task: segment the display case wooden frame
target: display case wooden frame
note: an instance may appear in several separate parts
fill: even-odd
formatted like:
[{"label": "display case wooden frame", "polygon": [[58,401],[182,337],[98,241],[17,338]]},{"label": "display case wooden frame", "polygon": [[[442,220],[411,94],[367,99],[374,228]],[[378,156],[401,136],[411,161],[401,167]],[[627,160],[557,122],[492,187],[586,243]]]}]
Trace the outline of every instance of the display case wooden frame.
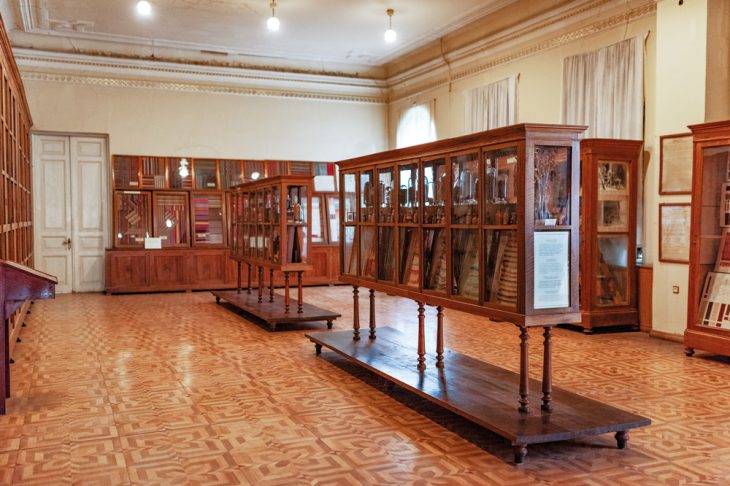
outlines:
[{"label": "display case wooden frame", "polygon": [[[724,272],[725,268],[719,254],[726,236],[719,217],[723,210],[722,204],[724,200],[722,189],[725,183],[730,181],[728,166],[730,162],[730,120],[689,126],[693,136],[693,168],[690,237],[687,328],[684,334],[684,343],[687,355],[692,356],[697,348],[711,353],[730,356],[730,327],[727,320],[727,304],[713,305],[717,303],[730,301],[730,288],[724,285],[718,289],[716,284],[712,295],[702,295],[713,275],[725,285],[730,275]],[[713,326],[702,324],[709,321],[716,322]]]},{"label": "display case wooden frame", "polygon": [[636,262],[636,221],[638,168],[643,145],[642,141],[607,139],[583,139],[580,146],[581,154],[581,325],[587,334],[597,327],[627,325],[638,327],[638,316]]}]

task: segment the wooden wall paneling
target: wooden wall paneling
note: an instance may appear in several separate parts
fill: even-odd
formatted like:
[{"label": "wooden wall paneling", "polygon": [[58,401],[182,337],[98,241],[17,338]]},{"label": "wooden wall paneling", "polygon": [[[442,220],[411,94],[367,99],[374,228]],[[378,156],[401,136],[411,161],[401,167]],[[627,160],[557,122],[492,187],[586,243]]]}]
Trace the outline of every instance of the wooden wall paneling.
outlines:
[{"label": "wooden wall paneling", "polygon": [[171,251],[163,253],[155,252],[150,252],[150,261],[149,263],[150,279],[149,283],[152,290],[157,287],[172,288],[185,288],[188,283],[185,252],[181,251]]},{"label": "wooden wall paneling", "polygon": [[200,285],[209,286],[212,288],[219,288],[225,286],[228,261],[226,252],[216,251],[197,251],[195,252],[190,252],[188,259],[188,271],[191,278],[190,283],[196,286]]}]

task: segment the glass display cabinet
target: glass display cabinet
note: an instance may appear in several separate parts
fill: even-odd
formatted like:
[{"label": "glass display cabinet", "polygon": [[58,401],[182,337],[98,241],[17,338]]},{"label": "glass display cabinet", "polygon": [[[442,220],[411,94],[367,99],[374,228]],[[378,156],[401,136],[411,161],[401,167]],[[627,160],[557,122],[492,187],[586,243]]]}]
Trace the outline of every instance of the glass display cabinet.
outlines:
[{"label": "glass display cabinet", "polygon": [[226,221],[224,213],[224,199],[222,194],[218,193],[214,194],[206,193],[191,193],[191,198],[193,229],[193,246],[224,246],[225,238],[224,222]]},{"label": "glass display cabinet", "polygon": [[637,173],[643,145],[642,141],[603,139],[583,139],[581,143],[581,276],[580,288],[582,320],[580,324],[587,334],[597,327],[612,326],[631,326],[638,328],[637,282],[636,267],[636,239]]},{"label": "glass display cabinet", "polygon": [[144,245],[144,237],[152,235],[152,228],[150,222],[151,198],[150,192],[142,191],[116,191],[114,195],[114,206],[115,210],[114,225],[114,246],[120,248],[142,248]]},{"label": "glass display cabinet", "polygon": [[693,170],[691,208],[688,305],[687,328],[683,337],[687,355],[691,356],[698,349],[730,357],[730,224],[727,216],[730,212],[730,193],[726,190],[730,184],[730,121],[724,121],[690,126],[693,137]]},{"label": "glass display cabinet", "polygon": [[[650,420],[568,392],[552,388],[552,328],[559,324],[574,324],[581,321],[579,302],[579,240],[580,136],[586,126],[522,124],[390,151],[339,162],[341,196],[341,281],[353,285],[353,330],[307,334],[319,354],[324,346],[387,379],[511,440],[517,464],[523,461],[529,444],[615,431],[618,448],[625,447],[629,429],[649,424]],[[516,325],[519,332],[519,373],[515,373],[444,348],[444,307]],[[375,291],[415,300],[418,311],[411,333],[406,326],[376,328]],[[542,381],[530,380],[528,344],[531,327],[542,330],[543,349]],[[426,357],[425,325],[427,305],[436,307],[435,356]],[[369,288],[369,320],[366,336],[361,336],[359,287]],[[531,394],[541,395],[539,407],[531,406]]]},{"label": "glass display cabinet", "polygon": [[190,246],[189,229],[190,225],[188,207],[188,193],[184,192],[153,192],[153,220],[154,236],[161,238],[163,247],[183,247]]}]

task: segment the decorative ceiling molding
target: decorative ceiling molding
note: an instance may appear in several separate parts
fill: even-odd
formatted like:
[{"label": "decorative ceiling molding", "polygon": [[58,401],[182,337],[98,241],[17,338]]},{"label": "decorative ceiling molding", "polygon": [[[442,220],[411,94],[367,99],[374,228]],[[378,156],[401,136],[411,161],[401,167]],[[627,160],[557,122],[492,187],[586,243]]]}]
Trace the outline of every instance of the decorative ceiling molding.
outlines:
[{"label": "decorative ceiling molding", "polygon": [[468,46],[460,52],[450,53],[448,65],[443,59],[436,59],[411,70],[389,78],[387,82],[390,102],[398,101],[446,86],[452,82],[475,76],[501,65],[536,54],[540,52],[562,46],[656,13],[655,0],[648,0],[643,4],[608,17],[599,19],[587,25],[565,32],[565,23],[573,15],[591,15],[588,9],[577,10],[560,17],[549,25],[538,27],[533,26],[529,30],[535,35],[552,27],[562,33],[527,45],[522,44],[510,50],[510,46],[522,36],[515,32],[507,34],[500,43],[492,39],[479,44],[490,43],[489,47],[484,46],[480,49],[474,45]]},{"label": "decorative ceiling molding", "polygon": [[249,96],[271,96],[373,103],[387,103],[386,88],[383,82],[352,77],[322,75],[195,65],[48,52],[16,48],[13,53],[25,79],[124,87],[166,89],[181,91],[237,94]]}]

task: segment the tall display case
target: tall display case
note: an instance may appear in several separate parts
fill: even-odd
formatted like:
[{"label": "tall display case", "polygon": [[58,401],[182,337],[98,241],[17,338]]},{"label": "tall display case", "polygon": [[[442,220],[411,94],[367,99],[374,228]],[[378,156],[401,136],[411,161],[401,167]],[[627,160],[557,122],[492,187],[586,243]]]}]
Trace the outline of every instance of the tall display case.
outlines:
[{"label": "tall display case", "polygon": [[588,334],[596,327],[613,326],[638,326],[636,259],[636,228],[637,174],[643,141],[604,139],[582,139],[581,144],[581,267],[580,295],[582,320],[580,324]]},{"label": "tall display case", "polygon": [[693,136],[693,171],[691,215],[687,330],[683,336],[687,354],[691,356],[698,349],[730,356],[730,217],[730,163],[730,121],[725,121],[690,126]]},{"label": "tall display case", "polygon": [[[313,269],[309,259],[312,242],[312,204],[313,176],[288,175],[263,179],[233,187],[231,195],[232,216],[230,228],[231,240],[231,258],[237,262],[237,275],[238,287],[236,291],[213,291],[218,303],[222,299],[268,322],[273,331],[278,323],[285,323],[326,320],[329,328],[338,314],[305,304],[303,300],[303,273]],[[282,299],[275,294],[275,272],[284,273],[284,295]],[[296,311],[291,309],[290,294],[290,279],[292,273],[296,279],[297,302]],[[242,264],[246,264],[248,277],[245,294],[242,292]],[[257,297],[252,297],[252,271],[257,268]],[[268,297],[264,296],[265,280],[268,275]],[[323,215],[320,207],[320,229]]]},{"label": "tall display case", "polygon": [[[625,447],[628,429],[648,424],[649,420],[552,387],[552,328],[558,324],[575,324],[581,321],[578,284],[579,266],[579,138],[585,126],[522,124],[340,162],[342,281],[353,285],[353,331],[308,334],[318,354],[325,346],[352,361],[511,440],[516,462],[523,462],[528,444],[566,439],[614,431],[619,448]],[[515,324],[519,332],[519,374],[444,349],[444,307]],[[418,314],[413,335],[387,326],[376,329],[375,290],[417,301]],[[533,327],[541,328],[543,340],[542,381],[530,380],[528,342]],[[435,357],[426,358],[425,325],[427,305],[436,307]],[[369,323],[366,337],[361,335],[359,312],[359,287],[369,288]],[[532,393],[541,395],[539,407],[530,406]]]}]

